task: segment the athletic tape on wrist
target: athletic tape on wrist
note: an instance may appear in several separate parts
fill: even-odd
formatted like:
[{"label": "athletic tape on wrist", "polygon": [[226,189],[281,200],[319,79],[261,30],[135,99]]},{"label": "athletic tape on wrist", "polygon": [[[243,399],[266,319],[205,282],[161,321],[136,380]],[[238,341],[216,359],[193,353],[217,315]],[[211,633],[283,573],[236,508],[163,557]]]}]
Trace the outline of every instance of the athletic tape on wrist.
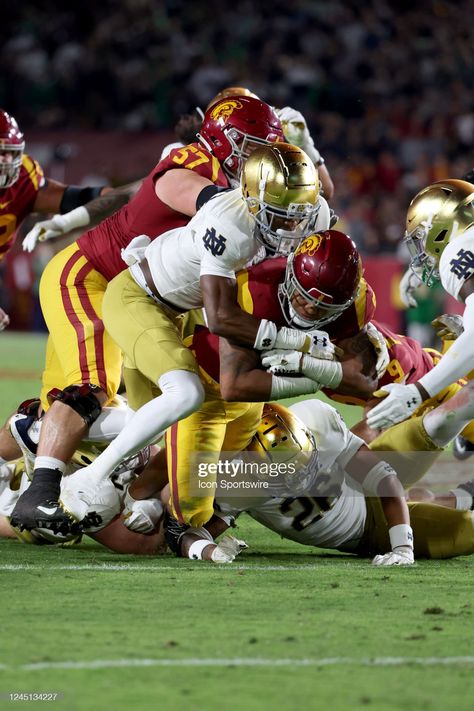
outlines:
[{"label": "athletic tape on wrist", "polygon": [[204,549],[208,546],[213,542],[206,539],[199,539],[201,540],[194,541],[191,545],[189,549],[188,554],[189,559],[194,560],[202,560],[202,553]]},{"label": "athletic tape on wrist", "polygon": [[411,527],[407,524],[400,524],[395,526],[394,526],[389,529],[389,534],[391,546],[393,551],[396,547],[404,546],[409,547],[413,549],[413,532]]}]

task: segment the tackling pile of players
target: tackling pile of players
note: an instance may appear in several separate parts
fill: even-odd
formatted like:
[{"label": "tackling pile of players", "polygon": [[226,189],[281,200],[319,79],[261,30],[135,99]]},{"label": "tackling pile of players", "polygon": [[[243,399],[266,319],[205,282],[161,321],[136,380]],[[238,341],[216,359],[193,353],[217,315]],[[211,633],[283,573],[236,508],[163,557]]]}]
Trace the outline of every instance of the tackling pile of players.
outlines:
[{"label": "tackling pile of players", "polygon": [[[440,278],[445,291],[466,304],[462,325],[453,333],[453,320],[442,317],[441,327],[447,346],[444,356],[375,322],[375,295],[364,278],[361,259],[351,237],[333,228],[336,219],[325,200],[333,195],[332,181],[301,114],[288,107],[277,111],[244,88],[232,87],[213,99],[192,143],[171,145],[142,183],[111,191],[67,186],[45,179],[39,165],[24,153],[24,138],[12,116],[0,112],[0,186],[3,227],[0,246],[3,255],[13,243],[18,226],[29,212],[61,213],[35,226],[24,241],[24,248],[96,224],[48,262],[40,283],[41,305],[49,333],[41,394],[19,406],[0,432],[0,535],[15,536],[28,543],[77,542],[84,533],[119,553],[158,554],[167,550],[198,561],[231,562],[247,545],[233,536],[219,537],[243,511],[279,534],[304,544],[370,556],[374,565],[410,565],[417,556],[440,558],[474,553],[473,483],[463,484],[442,498],[418,488],[419,502],[406,501],[405,490],[421,478],[445,446],[459,435],[474,446],[474,389],[468,379],[474,360],[474,187],[464,180],[444,180],[421,191],[409,205],[405,240],[412,256],[411,273],[402,282],[406,298],[413,299],[413,275],[430,286]],[[350,432],[335,409],[312,396],[321,389],[334,400],[365,405],[365,419]],[[275,400],[308,395],[287,410]],[[8,325],[8,316],[0,310],[1,327]],[[122,378],[127,398],[117,395]]]}]

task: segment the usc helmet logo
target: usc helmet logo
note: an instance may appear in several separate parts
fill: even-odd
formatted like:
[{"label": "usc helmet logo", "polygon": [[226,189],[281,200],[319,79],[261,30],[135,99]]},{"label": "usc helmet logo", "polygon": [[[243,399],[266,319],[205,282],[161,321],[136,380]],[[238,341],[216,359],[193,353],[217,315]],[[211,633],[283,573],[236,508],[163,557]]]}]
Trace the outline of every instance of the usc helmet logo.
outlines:
[{"label": "usc helmet logo", "polygon": [[243,105],[240,101],[236,100],[224,100],[216,104],[216,105],[212,110],[210,115],[213,120],[224,119],[228,118],[236,109],[242,109]]},{"label": "usc helmet logo", "polygon": [[307,254],[312,257],[320,247],[322,242],[324,238],[322,234],[316,233],[304,239],[301,243],[296,250],[295,255],[302,254]]}]

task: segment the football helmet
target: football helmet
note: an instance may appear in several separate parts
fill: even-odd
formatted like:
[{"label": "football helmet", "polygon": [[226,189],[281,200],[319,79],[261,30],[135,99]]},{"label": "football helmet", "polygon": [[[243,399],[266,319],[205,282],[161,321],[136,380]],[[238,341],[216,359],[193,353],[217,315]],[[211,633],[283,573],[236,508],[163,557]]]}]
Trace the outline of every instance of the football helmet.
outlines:
[{"label": "football helmet", "polygon": [[[327,230],[307,236],[292,254],[288,256],[284,282],[278,286],[278,294],[283,313],[288,324],[299,329],[310,329],[319,328],[335,320],[351,305],[356,297],[362,273],[362,266],[357,248],[349,236],[337,230]],[[298,312],[298,296],[301,301],[303,315]]]},{"label": "football helmet", "polygon": [[234,187],[237,187],[243,163],[256,147],[284,139],[281,123],[273,108],[259,99],[248,96],[239,96],[226,98],[207,108],[200,131],[197,135],[199,140],[222,164],[224,171]]},{"label": "football helmet", "polygon": [[413,199],[408,208],[406,224],[406,230],[404,238],[411,256],[411,268],[421,274],[422,281],[430,287],[439,280],[439,272],[438,267],[440,258],[447,244],[453,239],[461,235],[469,228],[474,225],[474,185],[466,181],[454,179],[448,179],[434,183],[420,191]]},{"label": "football helmet", "polygon": [[309,492],[316,481],[319,468],[319,460],[317,444],[314,436],[310,429],[292,412],[280,404],[273,402],[264,405],[261,422],[246,451],[257,455],[258,459],[262,459],[275,465],[288,465],[276,467],[277,474],[271,484],[271,494],[276,495],[284,493],[298,496]]},{"label": "football helmet", "polygon": [[20,130],[16,120],[5,111],[0,109],[0,155],[9,156],[8,163],[4,156],[0,162],[0,189],[11,187],[18,179],[21,167],[23,154],[25,143],[23,134]]},{"label": "football helmet", "polygon": [[248,159],[243,168],[241,178],[241,188],[249,209],[256,222],[256,230],[255,235],[271,252],[287,254],[294,250],[298,244],[311,230],[319,210],[319,183],[317,171],[314,165],[301,148],[285,143],[257,148]]},{"label": "football helmet", "polygon": [[208,104],[206,108],[206,111],[217,102],[232,96],[232,97],[241,96],[251,97],[259,100],[259,97],[248,89],[244,87],[234,86],[225,88],[218,92]]}]

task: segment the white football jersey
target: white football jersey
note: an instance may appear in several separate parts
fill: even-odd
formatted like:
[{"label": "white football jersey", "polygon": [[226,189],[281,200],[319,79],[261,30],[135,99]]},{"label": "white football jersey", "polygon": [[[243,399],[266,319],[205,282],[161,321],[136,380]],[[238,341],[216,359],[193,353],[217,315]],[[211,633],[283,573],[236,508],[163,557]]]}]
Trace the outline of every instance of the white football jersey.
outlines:
[{"label": "white football jersey", "polygon": [[442,253],[439,264],[440,279],[443,287],[450,295],[459,300],[459,293],[465,281],[474,275],[474,227],[470,227],[464,234],[450,241]]},{"label": "white football jersey", "polygon": [[317,441],[321,470],[318,479],[324,479],[326,473],[328,482],[327,496],[309,497],[259,499],[253,498],[217,497],[218,515],[228,520],[245,511],[253,518],[282,536],[307,545],[351,551],[355,549],[363,534],[366,517],[366,508],[364,496],[352,486],[344,468],[364,443],[361,439],[350,432],[337,411],[331,406],[316,399],[309,399],[292,405],[290,409],[311,429]]},{"label": "white football jersey", "polygon": [[145,253],[156,288],[162,297],[180,309],[185,310],[203,307],[203,303],[200,285],[200,277],[204,275],[212,275],[228,278],[235,278],[235,272],[244,267],[258,250],[260,244],[254,236],[255,223],[238,188],[217,195],[203,205],[187,225],[164,233],[146,248]]}]

